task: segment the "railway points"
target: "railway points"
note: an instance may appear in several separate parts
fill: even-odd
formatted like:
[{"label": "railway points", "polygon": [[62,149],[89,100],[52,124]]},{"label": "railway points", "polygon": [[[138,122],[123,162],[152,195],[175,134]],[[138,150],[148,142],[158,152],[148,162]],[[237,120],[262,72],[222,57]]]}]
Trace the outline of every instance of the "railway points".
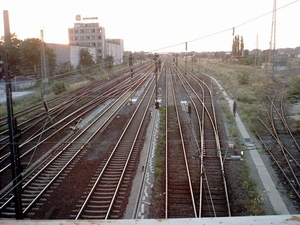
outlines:
[{"label": "railway points", "polygon": [[[185,218],[171,219],[172,218],[158,220],[152,219],[148,219],[149,209],[153,202],[151,202],[152,193],[155,182],[155,178],[154,176],[155,172],[154,165],[155,150],[157,145],[158,145],[157,140],[158,131],[160,126],[159,123],[159,110],[155,109],[153,99],[149,101],[150,107],[143,107],[141,108],[151,114],[151,120],[149,124],[145,139],[141,142],[140,140],[138,143],[144,143],[144,150],[141,151],[141,156],[139,164],[135,164],[136,168],[136,175],[134,179],[129,200],[127,206],[126,211],[123,216],[124,220],[114,220],[114,218],[118,217],[121,206],[117,206],[113,211],[114,215],[108,222],[116,222],[121,223],[128,224],[133,222],[137,224],[141,223],[145,224],[150,223],[157,223],[159,222],[171,224],[184,224],[203,223],[207,223],[209,220],[210,224],[223,222],[227,222],[231,224],[241,224],[242,220],[236,219],[238,217],[229,217],[207,218],[183,219]],[[190,99],[192,99],[191,104],[192,108],[191,113],[187,111],[187,107],[186,94],[181,95],[178,87],[184,88],[183,86],[187,85],[184,76],[179,77],[179,71],[177,71],[176,79],[178,79],[174,82],[176,91],[172,94],[164,94],[164,90],[159,90],[160,93],[159,100],[162,109],[164,106],[165,102],[169,101],[171,108],[176,105],[181,106],[178,114],[182,114],[180,120],[182,120],[183,127],[185,126],[189,127],[184,134],[191,133],[190,128],[188,124],[189,120],[187,118],[191,119],[191,115],[192,113],[193,116],[196,110],[193,107],[194,102],[199,95],[201,96],[199,89],[193,93],[190,91],[193,89],[191,85],[189,92]],[[125,111],[129,109],[134,109],[138,105],[141,98],[150,81],[154,79],[154,77],[150,75],[147,79],[144,80],[145,84],[144,86],[140,86],[135,92],[130,93],[127,91],[126,96],[127,97],[123,96],[124,101]],[[293,222],[298,220],[298,215],[290,215],[281,209],[283,208],[279,203],[279,207],[274,209],[274,211],[285,214],[280,216],[269,216],[261,218],[261,222],[268,224],[268,222],[276,224],[277,221],[281,221],[285,220],[287,224],[293,224]],[[204,146],[198,146],[198,149],[205,147],[206,154],[205,152],[204,158],[206,157],[210,160],[216,156],[221,155],[217,152],[213,152],[209,153],[209,150],[217,149],[218,147],[212,145],[206,142]],[[243,135],[243,132],[241,132],[245,145],[249,148],[249,152],[252,153],[252,149],[255,148],[249,135]],[[54,220],[59,221],[63,224],[64,223],[75,223],[79,224],[82,222],[91,223],[91,220],[87,220],[88,216],[82,219],[74,221],[68,220]],[[191,149],[193,153],[192,161],[198,159],[200,151],[195,151],[192,146],[191,141],[185,143],[191,144],[191,146],[185,150]],[[103,142],[101,147],[101,151],[97,152],[93,155],[89,154],[88,160],[97,158],[97,154],[102,154],[104,144],[108,144]],[[137,205],[136,200],[139,194],[137,190],[141,190],[140,193],[140,203],[137,208],[136,214],[137,215],[133,216],[134,212],[134,208]],[[228,106],[232,109],[232,101],[227,95],[224,90],[223,92],[226,100],[228,100]],[[193,165],[190,160],[186,163],[191,167],[192,172],[199,171]],[[179,149],[178,143],[176,143],[171,147],[170,151],[178,151]],[[134,99],[134,104],[128,106],[125,99],[129,99],[130,97]],[[92,113],[89,114],[93,116],[93,112],[97,114],[98,110],[103,111],[102,106],[93,109]],[[257,163],[257,167],[261,167],[259,159],[257,159],[253,155],[253,161]],[[195,196],[196,202],[196,207],[198,207],[199,194],[197,192]],[[195,184],[200,182],[192,180],[190,188],[195,188]],[[95,218],[94,222],[98,222],[105,224],[106,220],[98,220]],[[93,211],[95,206],[91,205],[90,204],[91,210],[87,210],[87,214]],[[207,133],[214,129],[208,129],[209,124],[205,124]],[[121,113],[120,116],[116,116],[117,120],[121,120],[119,118],[123,117],[126,115]],[[212,170],[219,174],[219,168],[211,168]],[[104,197],[99,196],[92,201],[101,201],[99,200]],[[170,123],[176,117],[174,113],[170,118]],[[165,85],[167,89],[171,88],[171,82]],[[208,141],[212,139],[213,135],[209,134],[207,137]],[[216,125],[217,123],[215,119],[211,118],[212,119],[207,119],[207,121],[211,120]],[[61,178],[58,182],[55,183],[58,185],[64,182]],[[192,134],[196,137],[199,134],[194,130]],[[121,198],[115,201],[119,204],[124,197]],[[245,224],[252,223],[252,220],[248,219]],[[250,217],[255,221],[260,221],[255,217]],[[115,129],[120,130],[121,126],[115,126]],[[88,146],[88,152],[92,151],[91,146]],[[271,187],[266,187],[265,189],[269,192]],[[195,77],[194,83],[200,82]],[[262,175],[263,177],[267,176],[263,170]],[[132,178],[127,177],[125,178],[126,182]],[[128,91],[128,86],[122,89]],[[107,174],[114,174],[116,173],[111,171]],[[242,125],[241,120],[236,123]],[[75,164],[72,167],[72,171],[76,167]],[[51,191],[46,194],[49,195],[49,193],[54,193],[54,191]],[[124,192],[124,187],[119,188]],[[236,119],[240,119],[237,113]],[[248,217],[242,217],[243,221],[245,222],[244,219]],[[207,97],[208,93],[202,95]],[[195,122],[193,129],[197,126]],[[134,111],[130,110],[130,115]],[[216,188],[220,188],[222,186],[216,186]],[[164,194],[160,196],[164,199]],[[42,198],[46,202],[47,198]],[[179,99],[174,98],[173,100],[173,95]],[[128,147],[123,146],[124,150]],[[46,223],[51,221],[42,221]],[[168,78],[172,79],[173,75]],[[165,96],[168,100],[163,99]],[[206,111],[209,110],[207,105]],[[185,114],[189,113],[189,117]],[[103,179],[111,179],[106,177]],[[143,178],[144,182],[140,182]],[[212,194],[211,198],[215,197]],[[112,204],[111,202],[112,207],[116,207]],[[196,153],[198,156],[194,157]],[[152,87],[156,87],[153,84]],[[209,98],[205,98],[205,102],[206,100]],[[245,127],[244,129],[245,133],[246,131]],[[208,183],[211,185],[214,183]],[[117,191],[115,195],[118,195]],[[184,204],[188,204],[185,201]],[[34,223],[35,221],[29,221]],[[129,145],[127,142],[126,146]],[[206,79],[203,77],[204,81]],[[104,116],[107,118],[109,116]],[[173,129],[176,127],[174,125]],[[100,168],[98,172],[100,173]],[[172,214],[175,216],[177,214]],[[41,221],[36,221],[37,223]],[[210,82],[206,80],[206,82]],[[163,83],[159,85],[163,85]],[[110,127],[109,125],[106,127]],[[206,168],[208,168],[206,164]],[[182,169],[183,171],[186,169]],[[208,175],[212,173],[208,173]],[[215,208],[218,210],[222,210]]]},{"label": "railway points", "polygon": [[[255,165],[261,181],[262,182],[264,187],[267,192],[268,197],[273,207],[274,211],[284,215],[288,215],[290,213],[289,212],[276,186],[264,164],[258,152],[257,148],[252,142],[250,136],[247,131],[245,127],[238,114],[239,113],[236,113],[235,118],[235,122],[237,127],[238,127],[240,134],[244,141],[245,145],[246,145],[252,160],[254,164]],[[223,88],[216,79],[210,76],[218,86],[222,92],[225,98],[228,102],[229,107],[232,112],[233,106],[233,100],[229,98],[229,97]]]}]

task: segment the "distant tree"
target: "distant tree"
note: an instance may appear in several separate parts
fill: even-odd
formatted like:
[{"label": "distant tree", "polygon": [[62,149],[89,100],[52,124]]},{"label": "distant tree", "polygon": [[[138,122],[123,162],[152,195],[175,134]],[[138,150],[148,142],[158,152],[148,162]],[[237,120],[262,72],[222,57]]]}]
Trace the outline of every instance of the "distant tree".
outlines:
[{"label": "distant tree", "polygon": [[262,53],[258,59],[258,65],[263,65],[261,64],[266,62],[266,56],[267,58],[266,53],[268,52],[264,52],[263,55]]},{"label": "distant tree", "polygon": [[114,58],[111,54],[110,56],[107,56],[107,58],[105,60],[107,68],[110,69],[113,67],[114,63]]},{"label": "distant tree", "polygon": [[26,75],[38,74],[38,67],[39,69],[41,64],[40,49],[40,43],[41,43],[40,39],[36,38],[28,38],[30,39],[25,39],[22,44],[20,49],[21,69],[22,73]]},{"label": "distant tree", "polygon": [[240,45],[239,55],[244,56],[244,41],[243,36],[241,36]]},{"label": "distant tree", "polygon": [[[37,38],[28,38],[30,39],[26,39],[22,42],[20,50],[21,68],[22,73],[25,75],[35,74],[40,75],[41,69],[41,40]],[[48,65],[47,68],[48,68],[50,73],[49,75],[52,75],[55,69],[55,62],[56,56],[53,49],[46,47],[45,52]]]},{"label": "distant tree", "polygon": [[233,40],[232,49],[232,56],[242,56],[244,51],[244,41],[242,35],[240,39],[239,35],[236,35]]},{"label": "distant tree", "polygon": [[80,64],[85,67],[89,67],[95,64],[93,58],[93,57],[89,52],[87,49],[81,49],[80,52]]},{"label": "distant tree", "polygon": [[9,59],[8,59],[10,67],[10,70],[16,74],[17,74],[18,66],[19,66],[21,62],[20,57],[20,49],[22,42],[22,40],[18,39],[16,34],[14,33],[10,35],[11,42],[6,44],[4,48],[4,38],[3,36],[0,40],[0,61],[4,61],[2,52],[3,53],[5,47],[6,51],[7,49],[9,54]]}]

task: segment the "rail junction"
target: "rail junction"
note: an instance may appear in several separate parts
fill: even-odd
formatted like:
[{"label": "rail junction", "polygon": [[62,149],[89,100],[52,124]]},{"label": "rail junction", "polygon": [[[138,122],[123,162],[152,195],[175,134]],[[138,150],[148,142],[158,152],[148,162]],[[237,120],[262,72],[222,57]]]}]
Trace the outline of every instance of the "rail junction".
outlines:
[{"label": "rail junction", "polygon": [[[64,220],[107,220],[156,218],[171,219],[188,218],[202,219],[208,217],[230,218],[241,213],[233,203],[226,172],[226,156],[224,150],[229,145],[215,94],[215,86],[210,77],[202,73],[194,74],[173,64],[169,57],[164,57],[160,69],[152,63],[136,69],[133,77],[130,71],[106,82],[100,81],[62,97],[55,98],[44,105],[37,105],[16,114],[21,134],[20,141],[20,156],[23,168],[22,177],[22,212],[24,219],[37,220],[47,219]],[[10,171],[7,131],[1,132],[0,169],[1,181],[0,204],[0,219],[5,220],[15,219],[15,206]],[[294,172],[294,179],[287,178],[286,182],[290,184],[294,194],[299,196],[299,182]],[[0,125],[5,127],[5,118],[1,118]],[[289,166],[291,172],[293,166],[300,168],[298,163]],[[27,114],[32,114],[30,119],[25,118]],[[290,161],[293,157],[289,155],[286,161]],[[270,100],[272,108],[274,103]],[[289,172],[289,178],[293,173]]]}]

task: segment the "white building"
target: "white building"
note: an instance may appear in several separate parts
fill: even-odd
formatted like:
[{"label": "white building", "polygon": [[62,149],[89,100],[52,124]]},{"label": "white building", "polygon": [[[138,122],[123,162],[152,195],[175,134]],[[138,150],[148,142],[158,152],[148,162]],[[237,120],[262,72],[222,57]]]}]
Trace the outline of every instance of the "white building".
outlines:
[{"label": "white building", "polygon": [[113,56],[114,60],[114,65],[118,65],[123,63],[124,51],[124,41],[121,39],[105,39],[105,29],[102,27],[100,27],[98,22],[93,22],[98,19],[96,17],[82,18],[82,21],[80,15],[76,15],[76,21],[73,28],[68,28],[69,41],[69,45],[57,44],[53,44],[47,43],[47,46],[53,49],[56,55],[56,65],[59,66],[60,64],[69,62],[75,68],[79,66],[80,62],[80,49],[87,49],[93,57],[95,64],[100,60],[105,60],[108,56]]},{"label": "white building", "polygon": [[124,53],[124,44],[123,40],[119,39],[107,39],[106,42],[106,55],[109,56],[113,56],[114,60],[114,64],[112,65],[118,65],[123,63]]},{"label": "white building", "polygon": [[66,45],[60,44],[47,43],[47,47],[48,47],[54,50],[54,52],[56,55],[56,62],[57,68],[60,64],[70,62],[71,65],[75,68],[76,68],[79,66],[80,62],[80,50],[82,49],[86,49],[93,57],[94,62],[96,63],[97,61],[97,56],[96,58],[97,53],[97,49],[95,47],[75,46]]},{"label": "white building", "polygon": [[[72,28],[68,28],[69,41],[69,45],[74,46],[79,46],[92,47],[96,48],[96,56],[97,60],[104,59],[105,59],[106,55],[105,42],[105,29],[102,27],[100,27],[98,22],[94,22],[93,21],[98,19],[97,17],[83,18],[83,20],[81,20],[81,16],[77,15],[75,20],[79,22],[74,23],[74,27]],[[92,21],[92,22],[88,22],[88,21]]]}]

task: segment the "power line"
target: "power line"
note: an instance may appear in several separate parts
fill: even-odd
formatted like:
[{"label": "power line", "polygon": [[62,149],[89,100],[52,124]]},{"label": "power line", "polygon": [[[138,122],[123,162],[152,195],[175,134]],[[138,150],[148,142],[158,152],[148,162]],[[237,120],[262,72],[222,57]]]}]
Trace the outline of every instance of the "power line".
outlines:
[{"label": "power line", "polygon": [[[233,27],[234,28],[240,27],[252,22],[261,18],[271,13],[273,14],[273,10],[271,11],[266,13],[260,16],[256,17],[252,19],[242,23],[236,26],[230,27],[230,28],[207,35],[201,37],[188,41],[188,43],[194,42],[199,40],[203,39],[220,34],[225,32],[232,31]],[[181,45],[185,45],[186,42],[182,42],[180,43],[164,47],[150,51],[148,52],[155,52],[161,50],[170,48],[175,47]],[[295,0],[297,1],[292,2],[278,8],[277,7],[277,11],[291,5],[296,3],[300,1],[300,0]]]}]

